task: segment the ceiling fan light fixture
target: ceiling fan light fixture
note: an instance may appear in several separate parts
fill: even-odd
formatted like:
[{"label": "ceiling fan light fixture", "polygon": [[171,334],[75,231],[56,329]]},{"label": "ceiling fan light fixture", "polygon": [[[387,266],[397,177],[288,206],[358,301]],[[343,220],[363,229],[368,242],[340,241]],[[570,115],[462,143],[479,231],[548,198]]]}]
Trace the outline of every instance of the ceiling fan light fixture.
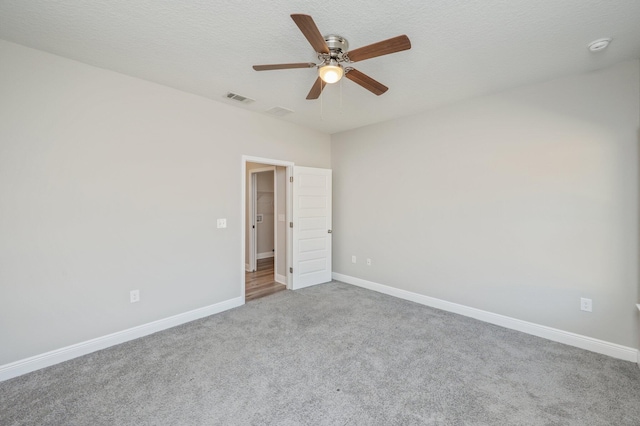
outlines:
[{"label": "ceiling fan light fixture", "polygon": [[318,72],[319,76],[325,83],[332,84],[337,82],[344,76],[344,71],[342,67],[335,59],[331,59],[328,64],[324,65],[320,67]]}]

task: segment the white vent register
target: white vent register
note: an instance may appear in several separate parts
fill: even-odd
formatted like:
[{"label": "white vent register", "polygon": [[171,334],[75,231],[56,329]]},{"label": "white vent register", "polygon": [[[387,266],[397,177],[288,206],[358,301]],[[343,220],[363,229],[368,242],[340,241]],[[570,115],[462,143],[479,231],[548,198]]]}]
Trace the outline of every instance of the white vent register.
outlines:
[{"label": "white vent register", "polygon": [[228,92],[225,96],[226,98],[240,102],[245,104],[249,104],[255,102],[255,100],[232,92]]},{"label": "white vent register", "polygon": [[278,116],[281,117],[292,113],[295,112],[291,110],[283,107],[276,106],[265,111],[268,113],[272,115]]}]

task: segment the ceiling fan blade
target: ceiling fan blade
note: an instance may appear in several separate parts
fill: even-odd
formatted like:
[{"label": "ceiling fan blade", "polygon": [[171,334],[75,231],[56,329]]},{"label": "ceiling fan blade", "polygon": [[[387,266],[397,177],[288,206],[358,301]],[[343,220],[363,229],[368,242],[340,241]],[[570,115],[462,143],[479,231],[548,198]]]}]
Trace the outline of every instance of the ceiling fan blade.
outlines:
[{"label": "ceiling fan blade", "polygon": [[311,16],[302,14],[292,14],[291,17],[317,53],[330,53],[329,49],[324,38],[317,27]]},{"label": "ceiling fan blade", "polygon": [[364,88],[379,96],[387,91],[388,87],[384,86],[384,85],[363,73],[355,69],[350,69],[345,75],[345,77],[358,84]]},{"label": "ceiling fan blade", "polygon": [[410,49],[411,45],[409,38],[405,35],[401,35],[396,37],[368,45],[348,52],[348,57],[352,62],[356,62],[384,55]]},{"label": "ceiling fan blade", "polygon": [[305,68],[309,68],[316,67],[316,64],[312,63],[290,63],[288,64],[282,64],[260,65],[253,65],[253,69],[257,71],[276,70],[284,69]]},{"label": "ceiling fan blade", "polygon": [[311,89],[306,98],[307,100],[311,100],[318,99],[326,85],[323,80],[319,77],[318,77],[315,82]]}]

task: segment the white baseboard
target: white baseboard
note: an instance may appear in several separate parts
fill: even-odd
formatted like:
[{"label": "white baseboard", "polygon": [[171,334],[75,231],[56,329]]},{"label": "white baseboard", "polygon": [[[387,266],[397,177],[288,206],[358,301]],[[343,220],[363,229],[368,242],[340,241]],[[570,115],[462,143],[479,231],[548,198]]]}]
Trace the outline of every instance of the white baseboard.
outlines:
[{"label": "white baseboard", "polygon": [[247,262],[245,265],[245,271],[248,272],[252,272],[252,271],[249,264]]},{"label": "white baseboard", "polygon": [[636,349],[609,342],[521,320],[442,300],[354,277],[333,272],[332,277],[336,280],[424,305],[469,317],[482,321],[561,343],[624,360],[640,364],[640,352]]},{"label": "white baseboard", "polygon": [[261,259],[272,258],[274,257],[274,253],[271,251],[272,252],[268,252],[258,253],[257,255],[257,259]]},{"label": "white baseboard", "polygon": [[0,382],[46,367],[50,366],[103,349],[189,322],[243,305],[244,301],[242,296],[215,304],[193,310],[107,335],[79,343],[0,366]]},{"label": "white baseboard", "polygon": [[281,284],[287,285],[287,279],[285,275],[275,274],[275,281]]}]

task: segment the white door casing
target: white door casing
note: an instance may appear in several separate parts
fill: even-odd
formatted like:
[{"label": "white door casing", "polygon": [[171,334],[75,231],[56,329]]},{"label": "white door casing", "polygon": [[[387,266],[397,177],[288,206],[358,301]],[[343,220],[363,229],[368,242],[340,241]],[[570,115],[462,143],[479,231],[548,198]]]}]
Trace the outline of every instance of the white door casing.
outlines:
[{"label": "white door casing", "polygon": [[[241,242],[240,246],[241,258],[240,267],[241,265],[240,295],[244,304],[246,287],[245,276],[245,272],[250,270],[248,262],[249,252],[246,252],[247,244],[251,247],[251,226],[247,224],[247,215],[251,215],[251,197],[246,192],[250,190],[248,183],[250,180],[250,175],[247,168],[247,162],[262,164],[266,166],[280,166],[285,167],[286,183],[282,191],[285,199],[286,222],[291,221],[292,215],[292,199],[290,178],[293,174],[294,163],[289,161],[242,155],[241,158],[241,215]],[[286,283],[288,289],[292,289],[292,274],[288,273],[289,268],[292,263],[292,230],[287,223],[285,227],[286,239],[285,246],[278,249],[286,259],[286,271],[282,277]]]},{"label": "white door casing", "polygon": [[293,171],[292,196],[293,200],[293,257],[292,261],[293,269],[293,290],[331,281],[332,270],[331,266],[332,244],[332,203],[332,170],[294,166]]}]

